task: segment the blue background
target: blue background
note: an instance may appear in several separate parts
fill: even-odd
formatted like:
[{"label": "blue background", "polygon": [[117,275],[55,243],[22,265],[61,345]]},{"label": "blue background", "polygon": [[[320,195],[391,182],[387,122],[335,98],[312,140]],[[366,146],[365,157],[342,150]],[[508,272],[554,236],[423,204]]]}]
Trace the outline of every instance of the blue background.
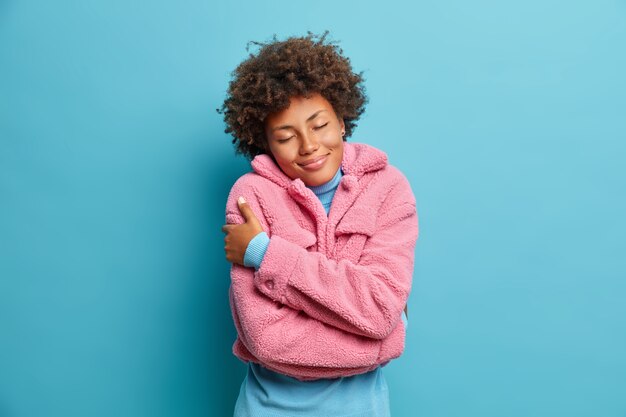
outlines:
[{"label": "blue background", "polygon": [[626,220],[626,1],[494,1],[276,2],[38,1],[0,0],[0,417],[131,416],[230,416],[245,369],[230,352],[235,335],[227,299],[229,266],[223,252],[224,203],[231,185],[250,165],[235,155],[217,108],[224,99],[230,71],[246,56],[245,42],[330,30],[357,71],[364,71],[370,104],[351,141],[379,146],[409,178],[417,198],[420,227],[406,354],[386,367],[394,416],[626,417]]}]

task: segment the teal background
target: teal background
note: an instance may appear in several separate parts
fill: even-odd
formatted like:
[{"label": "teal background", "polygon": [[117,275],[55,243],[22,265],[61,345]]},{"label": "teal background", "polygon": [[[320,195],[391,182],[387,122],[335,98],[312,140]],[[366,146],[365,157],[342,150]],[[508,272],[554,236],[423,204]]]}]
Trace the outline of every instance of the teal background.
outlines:
[{"label": "teal background", "polygon": [[626,417],[626,220],[626,1],[494,1],[276,2],[34,1],[0,0],[0,417],[230,416],[245,369],[230,352],[235,335],[227,299],[229,266],[223,253],[223,208],[231,184],[250,167],[246,159],[236,157],[217,109],[224,98],[230,71],[246,56],[245,42],[330,30],[357,71],[364,71],[370,104],[351,141],[378,145],[409,178],[417,198],[420,227],[406,353],[386,368],[394,416]]}]

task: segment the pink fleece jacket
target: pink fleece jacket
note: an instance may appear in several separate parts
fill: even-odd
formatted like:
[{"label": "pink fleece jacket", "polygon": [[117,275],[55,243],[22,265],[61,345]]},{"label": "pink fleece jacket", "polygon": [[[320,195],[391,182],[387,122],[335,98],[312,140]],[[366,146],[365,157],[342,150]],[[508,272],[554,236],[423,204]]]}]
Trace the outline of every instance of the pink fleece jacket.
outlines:
[{"label": "pink fleece jacket", "polygon": [[366,144],[345,142],[341,168],[344,174],[335,194],[328,216],[317,196],[299,179],[290,179],[267,154],[259,155],[251,161],[252,171],[241,176],[232,187],[226,205],[226,222],[232,224],[244,223],[236,199],[244,196],[271,240],[259,269],[231,264],[230,306],[238,335],[232,351],[240,360],[259,363],[271,370],[303,380],[349,376],[370,371],[400,356],[404,349],[405,328],[400,317],[411,289],[418,224],[415,197],[405,176],[388,162],[385,152]]}]

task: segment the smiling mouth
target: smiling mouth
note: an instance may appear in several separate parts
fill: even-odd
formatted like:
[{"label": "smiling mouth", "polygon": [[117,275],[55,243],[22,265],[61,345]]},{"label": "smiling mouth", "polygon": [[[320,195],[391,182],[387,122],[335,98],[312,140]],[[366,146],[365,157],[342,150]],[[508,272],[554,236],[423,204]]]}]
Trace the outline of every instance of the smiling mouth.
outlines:
[{"label": "smiling mouth", "polygon": [[302,166],[302,167],[317,163],[318,162],[321,160],[322,160],[328,156],[328,154],[324,155],[323,155],[312,160],[307,162],[308,163],[300,164],[299,163],[296,165]]}]

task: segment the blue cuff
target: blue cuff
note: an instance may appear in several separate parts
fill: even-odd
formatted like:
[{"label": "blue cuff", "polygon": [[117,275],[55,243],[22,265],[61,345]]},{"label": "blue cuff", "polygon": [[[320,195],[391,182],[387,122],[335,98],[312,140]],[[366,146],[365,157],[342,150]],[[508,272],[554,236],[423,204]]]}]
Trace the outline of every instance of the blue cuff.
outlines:
[{"label": "blue cuff", "polygon": [[403,309],[402,314],[402,316],[401,316],[404,323],[405,329],[409,328],[408,327],[408,317],[407,319],[406,314]]},{"label": "blue cuff", "polygon": [[249,243],[246,249],[244,257],[244,266],[253,267],[257,270],[259,269],[264,256],[266,251],[269,244],[269,238],[266,232],[261,232],[256,235]]}]

